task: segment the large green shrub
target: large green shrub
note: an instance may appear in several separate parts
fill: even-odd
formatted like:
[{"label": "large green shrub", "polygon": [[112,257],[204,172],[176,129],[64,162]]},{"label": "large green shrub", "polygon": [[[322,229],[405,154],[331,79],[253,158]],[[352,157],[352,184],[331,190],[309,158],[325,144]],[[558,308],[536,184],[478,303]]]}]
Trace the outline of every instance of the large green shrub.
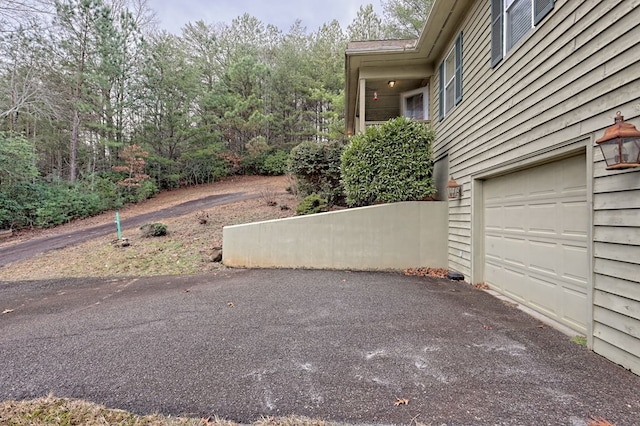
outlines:
[{"label": "large green shrub", "polygon": [[348,204],[352,206],[362,206],[380,203],[420,200],[435,194],[436,190],[432,177],[433,163],[431,145],[434,139],[434,132],[429,126],[412,120],[400,117],[389,121],[379,126],[369,127],[365,133],[353,137],[343,153],[341,171]]},{"label": "large green shrub", "polygon": [[74,184],[63,182],[52,183],[38,180],[34,182],[22,182],[7,186],[0,193],[0,229],[7,228],[19,229],[24,227],[33,226],[46,228],[62,224],[78,218],[84,218],[95,215],[107,210],[120,208],[123,204],[142,201],[155,195],[158,191],[155,181],[151,179],[146,180],[136,187],[125,187],[116,183],[121,177],[119,173],[109,172],[102,175],[94,175]]},{"label": "large green shrub", "polygon": [[271,148],[258,152],[250,153],[243,158],[241,162],[242,168],[242,173],[248,175],[268,175],[273,176],[286,174],[288,170],[289,158],[289,152],[278,148]]},{"label": "large green shrub", "polygon": [[259,173],[262,175],[282,175],[286,174],[288,170],[289,156],[287,152],[280,150],[275,150],[267,155],[264,159],[259,169]]},{"label": "large green shrub", "polygon": [[18,229],[24,227],[35,225],[35,213],[40,206],[43,200],[46,199],[46,185],[37,183],[25,182],[20,182],[5,188],[0,193],[0,228],[14,228]]},{"label": "large green shrub", "polygon": [[344,198],[344,190],[341,181],[340,166],[342,153],[345,146],[339,142],[322,143],[310,142],[303,142],[292,149],[290,155],[290,173],[297,178],[299,196],[305,197],[314,193],[327,200],[332,205],[341,203]]}]

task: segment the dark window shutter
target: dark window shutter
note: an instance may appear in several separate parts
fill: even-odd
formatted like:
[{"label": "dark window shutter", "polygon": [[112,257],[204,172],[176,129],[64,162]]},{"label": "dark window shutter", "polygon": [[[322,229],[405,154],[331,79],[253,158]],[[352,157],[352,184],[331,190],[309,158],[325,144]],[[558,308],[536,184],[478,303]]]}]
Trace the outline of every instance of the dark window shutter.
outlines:
[{"label": "dark window shutter", "polygon": [[503,58],[503,0],[492,0],[492,5],[491,10],[492,14],[491,27],[491,67],[495,67]]},{"label": "dark window shutter", "polygon": [[554,0],[534,0],[534,25],[536,25],[543,20],[546,15],[553,9],[554,5]]},{"label": "dark window shutter", "polygon": [[445,86],[444,65],[444,60],[439,67],[439,89],[440,87],[439,96],[439,120],[442,121],[444,117],[445,113],[444,104]]},{"label": "dark window shutter", "polygon": [[456,40],[455,50],[455,104],[457,105],[462,99],[463,89],[462,85],[463,69],[463,33],[461,32]]}]

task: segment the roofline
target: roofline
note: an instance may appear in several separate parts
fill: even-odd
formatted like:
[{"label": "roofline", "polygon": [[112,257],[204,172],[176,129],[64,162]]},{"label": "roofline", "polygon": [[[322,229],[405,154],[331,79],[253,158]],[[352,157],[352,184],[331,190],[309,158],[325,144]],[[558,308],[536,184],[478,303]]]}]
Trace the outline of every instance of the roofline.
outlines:
[{"label": "roofline", "polygon": [[[345,52],[347,56],[367,55],[373,53],[383,54],[388,53],[396,53],[403,51],[415,50],[419,39],[398,39],[396,40],[387,40],[365,41],[357,41],[349,43]],[[350,49],[349,46],[356,43],[367,44],[379,43],[381,44],[386,42],[387,46],[373,47],[365,49]],[[397,45],[392,45],[394,41]]]}]

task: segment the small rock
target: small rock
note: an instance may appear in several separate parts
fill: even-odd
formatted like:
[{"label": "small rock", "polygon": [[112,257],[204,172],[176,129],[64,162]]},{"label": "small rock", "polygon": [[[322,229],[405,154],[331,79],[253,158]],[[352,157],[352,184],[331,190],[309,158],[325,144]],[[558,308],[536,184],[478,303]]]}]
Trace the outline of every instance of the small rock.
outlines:
[{"label": "small rock", "polygon": [[220,249],[214,249],[211,254],[211,261],[215,263],[221,262],[222,260],[222,250]]}]

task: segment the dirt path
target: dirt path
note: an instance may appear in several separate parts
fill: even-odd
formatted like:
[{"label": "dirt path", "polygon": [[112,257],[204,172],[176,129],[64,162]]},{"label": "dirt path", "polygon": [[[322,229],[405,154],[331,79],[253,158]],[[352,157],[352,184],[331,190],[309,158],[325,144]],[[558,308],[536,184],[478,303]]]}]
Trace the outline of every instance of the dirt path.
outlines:
[{"label": "dirt path", "polygon": [[[6,247],[0,247],[0,267],[13,262],[21,261],[52,250],[57,250],[103,236],[114,233],[115,223],[109,223],[101,225],[78,229],[73,231],[41,238],[33,239]],[[259,194],[249,194],[242,192],[237,193],[212,195],[199,199],[189,201],[170,207],[124,219],[120,222],[122,229],[131,229],[147,223],[188,214],[199,210],[256,198]]]}]

